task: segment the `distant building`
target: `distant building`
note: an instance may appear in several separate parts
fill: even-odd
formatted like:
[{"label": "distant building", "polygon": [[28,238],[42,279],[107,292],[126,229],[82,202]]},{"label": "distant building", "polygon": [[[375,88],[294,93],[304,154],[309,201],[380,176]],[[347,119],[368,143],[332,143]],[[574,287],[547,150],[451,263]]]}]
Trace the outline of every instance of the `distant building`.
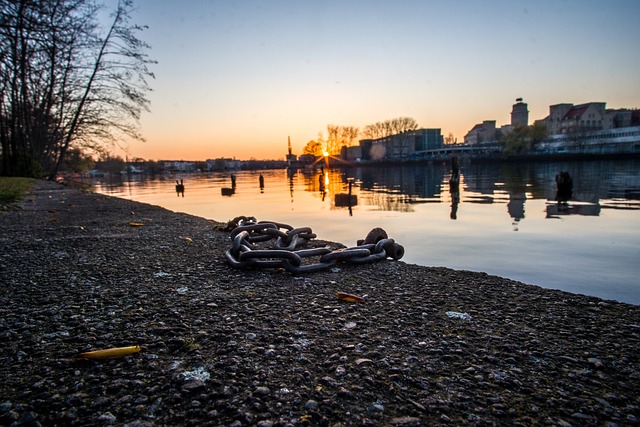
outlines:
[{"label": "distant building", "polygon": [[591,102],[577,105],[567,103],[551,105],[549,115],[540,121],[546,125],[550,135],[570,134],[575,133],[600,131],[628,127],[636,126],[640,125],[640,111],[627,109],[606,109],[606,102]]},{"label": "distant building", "polygon": [[510,124],[504,125],[497,129],[495,120],[486,120],[479,124],[477,124],[464,136],[464,143],[468,145],[480,145],[495,144],[502,136],[507,134],[512,131],[515,127],[528,126],[529,118],[528,104],[524,103],[522,98],[517,98],[516,103],[512,106],[511,119]]},{"label": "distant building", "polygon": [[640,154],[640,126],[631,126],[611,129],[549,135],[545,140],[537,144],[534,149],[536,153],[553,154],[572,154]]},{"label": "distant building", "polygon": [[620,128],[629,127],[640,126],[640,110],[636,109],[607,109],[606,112],[607,116],[611,121],[612,128]]},{"label": "distant building", "polygon": [[195,172],[196,170],[195,163],[186,161],[169,161],[165,160],[161,161],[163,165],[165,170],[172,172],[177,172],[186,173]]},{"label": "distant building", "polygon": [[497,138],[496,121],[494,120],[486,120],[482,122],[484,123],[477,124],[465,135],[464,139],[464,143],[468,145],[473,145],[490,144],[495,142]]},{"label": "distant building", "polygon": [[528,126],[529,118],[528,104],[524,103],[522,98],[516,98],[516,104],[513,105],[511,115],[511,126]]},{"label": "distant building", "polygon": [[316,158],[313,154],[303,154],[299,156],[298,161],[303,165],[311,165],[315,162]]},{"label": "distant building", "polygon": [[341,152],[341,156],[340,154],[341,159],[346,160],[358,162],[362,160],[362,148],[361,144],[356,146],[346,147],[347,146],[342,147]]},{"label": "distant building", "polygon": [[440,128],[424,129],[411,130],[377,139],[369,139],[361,140],[358,147],[350,147],[342,151],[343,160],[355,161],[359,159],[367,161],[399,161],[420,158],[428,151],[442,148],[444,144],[444,140]]},{"label": "distant building", "polygon": [[585,104],[575,105],[566,103],[553,105],[550,106],[550,113],[543,121],[551,135],[572,133],[582,131],[590,131],[608,129],[612,127],[607,121],[605,107],[607,103],[601,102],[591,102]]},{"label": "distant building", "polygon": [[287,165],[291,166],[295,165],[298,161],[298,160],[297,156],[292,153],[292,148],[290,140],[290,135],[288,138],[288,152],[286,156],[286,159]]},{"label": "distant building", "polygon": [[243,162],[235,159],[229,158],[220,158],[216,159],[207,159],[205,163],[207,171],[235,170],[241,169],[243,165]]}]

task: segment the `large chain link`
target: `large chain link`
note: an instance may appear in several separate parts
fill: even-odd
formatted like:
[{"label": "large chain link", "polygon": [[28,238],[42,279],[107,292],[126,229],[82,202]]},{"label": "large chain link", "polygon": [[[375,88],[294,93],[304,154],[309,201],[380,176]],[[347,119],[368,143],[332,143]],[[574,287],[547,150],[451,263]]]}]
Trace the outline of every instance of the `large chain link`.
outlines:
[{"label": "large chain link", "polygon": [[[248,268],[282,268],[294,274],[322,271],[327,270],[335,266],[340,262],[360,264],[380,261],[390,257],[398,261],[404,254],[404,248],[388,237],[385,231],[379,227],[370,231],[366,238],[357,242],[358,246],[333,250],[326,247],[303,249],[296,249],[318,236],[308,227],[294,228],[289,225],[270,221],[258,221],[253,217],[238,217],[229,223],[227,227],[231,229],[230,237],[233,246],[225,252],[225,257],[230,266],[237,269]],[[308,260],[313,257],[319,257],[318,261]],[[276,241],[270,246],[265,242]]]}]

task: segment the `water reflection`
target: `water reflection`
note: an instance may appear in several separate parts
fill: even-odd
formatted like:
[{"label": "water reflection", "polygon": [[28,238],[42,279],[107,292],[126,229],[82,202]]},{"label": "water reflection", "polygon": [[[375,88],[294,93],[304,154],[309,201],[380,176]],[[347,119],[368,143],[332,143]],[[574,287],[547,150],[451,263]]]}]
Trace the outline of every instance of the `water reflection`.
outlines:
[{"label": "water reflection", "polygon": [[[310,226],[321,239],[352,245],[374,227],[381,227],[406,248],[404,261],[411,263],[485,272],[553,288],[640,303],[640,291],[637,286],[640,228],[640,160],[624,161],[529,163],[459,163],[457,186],[453,162],[406,166],[367,167],[339,170],[322,168],[292,171],[277,170],[232,172],[237,179],[231,180],[229,171],[184,176],[185,196],[176,197],[176,183],[184,177],[173,175],[116,177],[94,181],[97,192],[153,204],[223,222],[242,215],[300,226]],[[573,180],[573,192],[569,200],[558,205],[556,174],[567,171]],[[233,192],[229,196],[221,196],[223,188]],[[558,258],[558,248],[562,249],[563,256]]]},{"label": "water reflection", "polygon": [[353,216],[353,207],[357,205],[357,195],[353,195],[353,190],[354,178],[347,178],[348,186],[348,193],[339,193],[335,194],[334,199],[334,205],[337,207],[344,207],[348,208],[349,214],[351,216]]},{"label": "water reflection", "polygon": [[175,187],[177,196],[179,197],[181,195],[183,198],[185,189],[183,181],[183,179],[178,180],[180,181],[176,180],[176,185]]},{"label": "water reflection", "polygon": [[[381,211],[414,212],[417,205],[428,203],[446,203],[450,204],[449,219],[456,220],[463,216],[466,204],[504,204],[514,229],[526,218],[526,206],[529,200],[545,200],[547,218],[570,215],[599,216],[603,209],[627,209],[636,210],[640,208],[640,165],[638,160],[617,161],[522,163],[457,162],[453,161],[419,165],[353,168],[340,170],[329,169],[289,170],[286,175],[290,202],[294,204],[296,200],[294,192],[302,180],[304,191],[316,195],[320,201],[331,200],[331,210],[348,210],[351,215],[358,215],[357,207]],[[273,191],[278,191],[279,170],[257,173],[243,172],[208,174],[190,178],[193,186],[205,181],[208,187],[218,188],[223,197],[236,195],[238,182],[242,182],[243,188],[255,188],[261,194],[265,194],[265,174],[273,183]],[[175,191],[178,196],[185,198],[184,179],[173,176],[156,176],[132,175],[124,178],[119,176],[96,182],[98,191],[132,196],[136,191],[157,192],[170,181],[175,183]],[[245,182],[247,173],[257,181]],[[568,179],[570,184],[563,187],[562,181]]]},{"label": "water reflection", "polygon": [[[548,200],[547,215],[551,217],[558,215],[599,215],[602,209],[638,209],[640,197],[640,178],[637,173],[639,163],[633,159],[628,161],[544,163],[505,163],[469,162],[460,166],[452,164],[452,172],[447,172],[447,163],[417,166],[391,167],[370,167],[331,172],[331,182],[342,189],[351,179],[358,188],[361,204],[388,211],[411,212],[413,204],[451,201],[450,219],[458,219],[458,205],[468,203],[505,203],[515,231],[525,216],[527,200],[538,199]],[[448,178],[449,186],[443,186]]]},{"label": "water reflection", "polygon": [[221,188],[221,195],[223,196],[230,197],[234,195],[236,191],[236,177],[233,173],[230,176],[231,183],[231,187],[225,187]]}]

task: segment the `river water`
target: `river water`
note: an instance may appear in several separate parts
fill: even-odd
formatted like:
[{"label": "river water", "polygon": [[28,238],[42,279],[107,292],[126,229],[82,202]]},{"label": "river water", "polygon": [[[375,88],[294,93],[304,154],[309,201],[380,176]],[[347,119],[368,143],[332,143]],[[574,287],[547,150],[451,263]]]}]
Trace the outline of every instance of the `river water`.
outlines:
[{"label": "river water", "polygon": [[[148,177],[140,175],[94,180],[95,192],[163,206],[168,209],[224,222],[241,215],[289,224],[295,227],[311,227],[318,238],[353,246],[374,227],[380,227],[405,248],[404,262],[484,272],[531,284],[640,305],[640,159],[620,161],[530,162],[506,163],[466,162],[461,165],[460,183],[457,189],[449,186],[450,166],[444,163],[339,169],[241,171],[192,174],[177,174]],[[560,171],[568,171],[573,180],[573,195],[567,203],[557,203],[555,176]],[[176,182],[183,179],[185,190],[183,194],[176,193]],[[352,197],[351,207],[348,196],[350,184]]]}]

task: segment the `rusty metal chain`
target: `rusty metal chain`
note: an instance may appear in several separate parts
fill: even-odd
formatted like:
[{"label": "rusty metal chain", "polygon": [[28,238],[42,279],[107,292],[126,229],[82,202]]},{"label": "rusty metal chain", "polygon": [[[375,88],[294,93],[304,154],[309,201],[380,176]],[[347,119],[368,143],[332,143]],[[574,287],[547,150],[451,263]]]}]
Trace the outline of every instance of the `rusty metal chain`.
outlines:
[{"label": "rusty metal chain", "polygon": [[[289,225],[270,221],[258,221],[253,217],[237,217],[228,223],[233,226],[230,235],[232,246],[225,253],[225,257],[230,266],[237,269],[248,268],[283,268],[293,274],[307,273],[327,270],[334,267],[340,262],[359,264],[381,261],[389,257],[398,260],[404,255],[404,248],[388,237],[386,232],[380,228],[376,228],[370,231],[366,238],[357,242],[358,246],[334,250],[327,248],[296,249],[318,236],[308,227],[294,228]],[[265,242],[276,240],[270,247],[264,248]],[[308,259],[313,257],[320,257],[316,262]]]}]

